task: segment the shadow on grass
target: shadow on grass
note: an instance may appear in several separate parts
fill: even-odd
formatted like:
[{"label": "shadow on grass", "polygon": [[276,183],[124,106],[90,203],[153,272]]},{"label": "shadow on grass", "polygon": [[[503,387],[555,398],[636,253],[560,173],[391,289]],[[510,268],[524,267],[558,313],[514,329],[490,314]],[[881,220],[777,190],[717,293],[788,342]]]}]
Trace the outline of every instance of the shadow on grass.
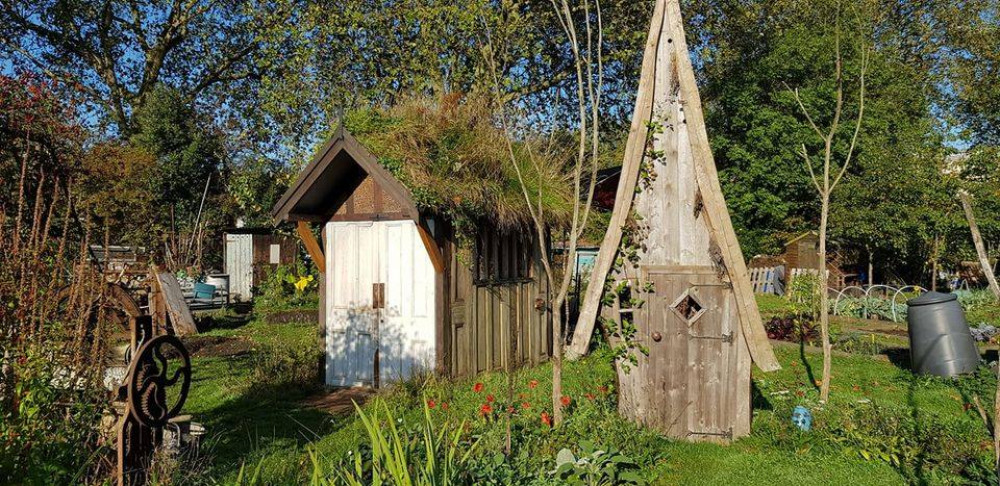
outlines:
[{"label": "shadow on grass", "polygon": [[335,416],[302,403],[304,399],[317,390],[315,386],[284,383],[252,386],[237,398],[226,401],[198,415],[208,429],[208,452],[213,463],[212,475],[219,479],[236,474],[245,462],[249,468],[258,461],[276,456],[284,456],[289,462],[291,468],[297,469],[298,460],[308,444],[330,433],[350,415]]},{"label": "shadow on grass", "polygon": [[805,349],[806,345],[804,340],[800,340],[799,345],[799,353],[800,359],[806,371],[809,382],[811,384],[818,390],[820,389],[817,381],[815,378],[814,373],[808,359],[807,360]]},{"label": "shadow on grass", "polygon": [[902,347],[891,347],[883,350],[880,354],[885,355],[890,362],[891,363],[902,370],[907,371],[911,371],[911,362],[909,349]]}]

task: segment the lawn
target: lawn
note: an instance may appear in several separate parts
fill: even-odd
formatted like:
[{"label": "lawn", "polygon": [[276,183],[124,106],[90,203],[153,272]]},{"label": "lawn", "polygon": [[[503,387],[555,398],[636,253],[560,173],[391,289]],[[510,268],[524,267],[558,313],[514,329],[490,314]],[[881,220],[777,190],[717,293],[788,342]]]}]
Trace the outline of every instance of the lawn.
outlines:
[{"label": "lawn", "polygon": [[[788,343],[776,343],[776,353],[784,369],[767,375],[754,369],[754,422],[752,435],[727,446],[672,441],[621,419],[614,411],[614,374],[606,354],[600,353],[567,365],[563,384],[572,400],[564,426],[550,430],[538,420],[546,408],[551,369],[546,365],[513,373],[515,400],[507,400],[506,375],[499,372],[454,382],[430,378],[411,381],[378,394],[404,427],[420,421],[425,400],[434,401],[434,419],[451,423],[466,422],[469,444],[475,444],[473,469],[479,482],[496,484],[532,482],[546,485],[558,451],[563,447],[579,452],[581,439],[617,449],[640,468],[649,484],[951,484],[984,477],[983,467],[990,462],[989,434],[976,413],[968,405],[977,394],[985,407],[991,407],[993,381],[985,374],[957,381],[914,377],[896,357],[835,353],[831,402],[820,407],[815,382],[822,359],[815,349]],[[318,347],[314,323],[271,324],[257,318],[244,324],[210,331],[197,339],[214,340],[221,353],[207,348],[194,352],[194,381],[185,411],[207,426],[209,432],[197,471],[181,481],[230,484],[236,482],[242,468],[259,470],[263,484],[293,484],[306,482],[313,469],[310,452],[327,472],[361,449],[367,436],[355,413],[333,412],[309,404],[325,392],[317,384]],[[804,404],[814,412],[814,432],[802,433],[790,425],[791,409]],[[502,457],[505,432],[503,416],[497,412],[509,403],[516,408],[511,458]],[[498,410],[482,416],[484,404],[491,404]],[[474,383],[483,383],[482,392],[473,391]]]}]

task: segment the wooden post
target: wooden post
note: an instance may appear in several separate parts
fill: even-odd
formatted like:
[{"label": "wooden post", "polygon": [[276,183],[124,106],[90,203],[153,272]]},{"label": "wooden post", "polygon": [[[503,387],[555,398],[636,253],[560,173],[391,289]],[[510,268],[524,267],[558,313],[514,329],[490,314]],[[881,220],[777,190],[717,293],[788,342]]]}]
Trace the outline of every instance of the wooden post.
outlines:
[{"label": "wooden post", "polygon": [[325,273],[325,261],[322,249],[312,232],[307,222],[301,221],[297,221],[297,232],[306,249],[320,273]]},{"label": "wooden post", "polygon": [[989,283],[989,287],[996,297],[1000,300],[1000,289],[989,261],[983,241],[976,222],[971,204],[971,197],[968,192],[961,190],[957,193],[963,206],[970,228],[975,246],[982,269]]}]

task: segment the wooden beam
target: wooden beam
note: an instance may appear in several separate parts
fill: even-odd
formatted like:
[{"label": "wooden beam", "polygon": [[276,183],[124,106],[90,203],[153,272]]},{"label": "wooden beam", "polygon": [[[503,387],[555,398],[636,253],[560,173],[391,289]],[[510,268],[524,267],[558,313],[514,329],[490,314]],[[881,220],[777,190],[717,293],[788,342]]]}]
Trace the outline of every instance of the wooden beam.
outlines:
[{"label": "wooden beam", "polygon": [[321,247],[314,235],[308,223],[300,220],[297,224],[297,233],[305,246],[309,254],[320,273],[325,273],[325,258]]},{"label": "wooden beam", "polygon": [[648,123],[652,114],[654,76],[657,58],[656,53],[660,41],[663,19],[663,2],[657,2],[653,15],[643,57],[638,92],[627,142],[613,213],[592,270],[589,282],[571,342],[566,348],[566,357],[572,361],[586,354],[596,321],[604,288],[605,280],[613,265],[631,208],[640,166],[643,160],[648,132]]},{"label": "wooden beam", "polygon": [[444,259],[435,241],[422,223],[418,222],[416,223],[417,229],[423,243],[431,259],[436,274],[442,274],[445,270],[445,264]]},{"label": "wooden beam", "polygon": [[677,74],[684,107],[692,151],[695,162],[695,173],[702,196],[712,238],[720,248],[725,268],[733,287],[741,325],[753,360],[762,371],[772,371],[780,369],[764,328],[750,284],[749,275],[730,217],[721,188],[705,125],[702,104],[686,42],[680,8],[678,0],[667,0],[667,16],[672,24],[668,26],[677,55]]},{"label": "wooden beam", "polygon": [[982,269],[988,281],[990,289],[999,300],[1000,298],[1000,289],[993,271],[977,224],[974,216],[970,194],[964,190],[960,190],[958,194],[963,206],[965,214],[969,224],[975,246]]}]

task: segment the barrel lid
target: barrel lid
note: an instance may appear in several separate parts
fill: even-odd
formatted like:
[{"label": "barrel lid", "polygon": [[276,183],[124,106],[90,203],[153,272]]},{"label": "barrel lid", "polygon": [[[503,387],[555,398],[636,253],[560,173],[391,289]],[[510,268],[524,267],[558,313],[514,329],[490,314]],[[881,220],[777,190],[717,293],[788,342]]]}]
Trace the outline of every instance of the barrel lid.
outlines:
[{"label": "barrel lid", "polygon": [[918,306],[934,304],[957,300],[957,295],[953,293],[942,293],[934,291],[930,291],[906,302],[908,306]]}]

